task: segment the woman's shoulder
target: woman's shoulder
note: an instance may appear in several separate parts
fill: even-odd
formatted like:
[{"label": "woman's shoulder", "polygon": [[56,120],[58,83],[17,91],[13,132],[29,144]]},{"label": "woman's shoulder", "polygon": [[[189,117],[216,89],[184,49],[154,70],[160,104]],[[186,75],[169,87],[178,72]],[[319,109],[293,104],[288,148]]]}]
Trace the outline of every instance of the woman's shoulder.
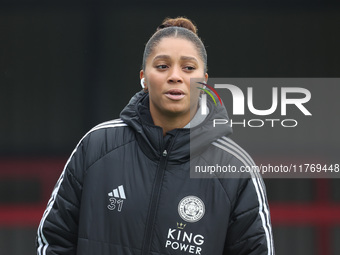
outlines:
[{"label": "woman's shoulder", "polygon": [[116,132],[121,127],[126,127],[127,125],[123,120],[119,119],[115,119],[113,120],[107,121],[99,124],[95,126],[90,130],[89,130],[87,134],[89,135],[98,134],[104,133],[108,131],[111,132]]},{"label": "woman's shoulder", "polygon": [[252,183],[250,186],[256,189],[264,189],[263,181],[261,175],[257,171],[256,164],[251,156],[238,144],[230,138],[226,136],[223,136],[211,143],[211,147],[206,152],[205,158],[207,167],[205,170],[206,174],[218,179],[228,195],[230,199],[235,198],[239,191],[243,189],[247,184]]},{"label": "woman's shoulder", "polygon": [[227,136],[222,136],[222,137],[216,140],[211,144],[215,149],[221,153],[226,154],[229,156],[227,157],[223,157],[229,161],[231,160],[235,162],[236,161],[238,161],[240,166],[251,166],[255,165],[255,163],[250,155],[238,144],[229,137]]},{"label": "woman's shoulder", "polygon": [[201,155],[209,164],[215,164],[227,166],[231,165],[238,168],[238,169],[243,166],[251,166],[255,165],[255,164],[251,156],[239,145],[228,136],[223,136],[213,140],[209,146]]},{"label": "woman's shoulder", "polygon": [[120,119],[115,119],[110,121],[109,121],[98,124],[86,133],[82,140],[87,150],[95,151],[96,150],[105,151],[109,151],[115,148],[123,145],[130,142],[135,139],[135,135],[129,126]]}]

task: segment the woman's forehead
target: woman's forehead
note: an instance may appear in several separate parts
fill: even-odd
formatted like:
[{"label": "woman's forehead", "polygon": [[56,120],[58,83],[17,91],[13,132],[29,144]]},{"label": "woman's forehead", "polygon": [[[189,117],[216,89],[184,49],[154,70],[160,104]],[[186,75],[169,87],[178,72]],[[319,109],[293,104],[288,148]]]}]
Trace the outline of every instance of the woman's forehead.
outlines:
[{"label": "woman's forehead", "polygon": [[195,54],[193,55],[198,55],[198,52],[195,45],[190,41],[186,39],[182,38],[171,37],[169,38],[164,38],[160,40],[154,48],[153,53],[163,51],[171,51],[173,50],[179,52],[187,52],[191,54],[189,55]]},{"label": "woman's forehead", "polygon": [[150,54],[149,59],[155,60],[160,59],[170,59],[174,57],[180,58],[180,60],[188,60],[197,61],[197,62],[202,59],[201,58],[197,49],[195,45],[190,41],[186,39],[182,38],[171,37],[169,38],[163,38],[154,48],[152,53]]}]

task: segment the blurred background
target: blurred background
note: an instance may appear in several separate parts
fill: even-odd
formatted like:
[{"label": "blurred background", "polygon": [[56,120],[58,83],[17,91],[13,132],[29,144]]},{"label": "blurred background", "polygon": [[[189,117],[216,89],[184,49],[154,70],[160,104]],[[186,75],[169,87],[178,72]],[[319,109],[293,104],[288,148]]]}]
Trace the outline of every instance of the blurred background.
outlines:
[{"label": "blurred background", "polygon": [[[340,77],[340,5],[336,2],[311,0],[281,1],[172,1],[168,3],[157,1],[68,1],[0,0],[0,105],[0,254],[36,254],[34,245],[37,227],[52,190],[68,157],[77,143],[90,128],[101,122],[116,118],[134,93],[140,90],[139,73],[145,43],[165,17],[186,16],[197,23],[199,35],[207,46],[209,77],[310,77]],[[340,179],[265,179],[272,217],[276,255],[317,255],[340,254]],[[340,89],[333,87],[328,100],[314,101],[314,110],[320,105],[324,123],[316,123],[311,130],[307,127],[299,131],[299,146],[294,149],[286,143],[287,134],[282,130],[270,135],[260,130],[250,132],[241,128],[236,129],[234,139],[252,155],[256,161],[289,162],[291,158],[318,159],[328,163],[339,163],[339,110],[337,102]],[[314,87],[314,93],[323,89]]]}]

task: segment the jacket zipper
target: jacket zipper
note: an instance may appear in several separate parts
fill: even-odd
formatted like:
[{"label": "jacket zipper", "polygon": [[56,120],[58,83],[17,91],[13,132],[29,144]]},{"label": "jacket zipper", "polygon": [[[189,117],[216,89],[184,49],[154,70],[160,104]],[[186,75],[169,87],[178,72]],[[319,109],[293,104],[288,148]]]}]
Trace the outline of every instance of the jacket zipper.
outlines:
[{"label": "jacket zipper", "polygon": [[147,219],[146,227],[146,231],[142,248],[142,255],[149,255],[150,253],[154,228],[155,218],[156,217],[160,194],[166,165],[168,157],[168,152],[167,150],[170,143],[171,137],[167,142],[163,149],[163,150],[159,165],[156,173],[155,182],[152,194],[151,203],[149,209],[149,215]]}]

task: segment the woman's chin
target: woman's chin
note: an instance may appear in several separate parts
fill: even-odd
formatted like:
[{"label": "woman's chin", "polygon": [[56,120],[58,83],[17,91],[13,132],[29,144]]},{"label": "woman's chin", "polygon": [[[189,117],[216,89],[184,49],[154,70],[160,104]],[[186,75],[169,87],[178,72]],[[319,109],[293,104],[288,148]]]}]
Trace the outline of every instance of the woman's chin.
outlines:
[{"label": "woman's chin", "polygon": [[165,114],[170,117],[182,117],[186,115],[186,114],[190,115],[190,110],[185,108],[185,109],[181,107],[171,107],[173,108],[166,109]]}]

